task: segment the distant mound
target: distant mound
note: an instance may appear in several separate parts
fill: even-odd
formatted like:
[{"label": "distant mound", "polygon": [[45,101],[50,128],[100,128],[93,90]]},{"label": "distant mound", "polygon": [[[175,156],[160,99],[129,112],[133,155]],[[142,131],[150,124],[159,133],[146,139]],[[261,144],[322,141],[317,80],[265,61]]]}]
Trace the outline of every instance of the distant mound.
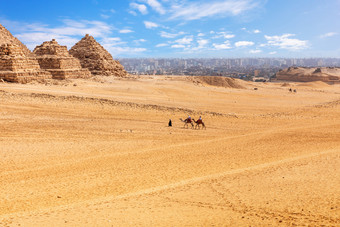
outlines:
[{"label": "distant mound", "polygon": [[283,87],[287,87],[292,86],[288,83],[284,83],[280,86]]},{"label": "distant mound", "polygon": [[282,81],[306,82],[320,81],[328,83],[340,83],[340,68],[332,67],[309,68],[301,67],[289,67],[289,68],[279,71],[276,75],[277,80]]},{"label": "distant mound", "polygon": [[299,84],[296,86],[302,86],[316,88],[321,88],[325,87],[330,86],[330,85],[324,82],[320,81],[316,81],[314,82],[308,82],[303,84]]},{"label": "distant mound", "polygon": [[194,77],[189,77],[191,78],[193,82],[200,84],[208,85],[212,86],[229,88],[244,89],[245,89],[245,82],[241,80],[228,77],[212,76],[192,76]]}]

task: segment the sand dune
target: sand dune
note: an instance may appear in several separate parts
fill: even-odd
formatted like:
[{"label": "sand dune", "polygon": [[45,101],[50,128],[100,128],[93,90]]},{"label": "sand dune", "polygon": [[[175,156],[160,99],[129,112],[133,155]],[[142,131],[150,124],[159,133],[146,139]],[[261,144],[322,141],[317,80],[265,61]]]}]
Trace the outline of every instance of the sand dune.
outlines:
[{"label": "sand dune", "polygon": [[[198,87],[190,77],[150,77],[116,79],[72,80],[57,84],[16,84],[0,83],[0,226],[140,226],[250,226],[303,225],[322,226],[339,226],[340,202],[340,87],[336,85],[312,87],[293,83],[298,89],[298,93],[291,93],[281,84],[256,84],[258,90],[253,90],[253,84],[236,80],[232,82],[243,87],[207,83]],[[202,114],[207,130],[185,129],[178,118],[184,118],[189,114],[196,119]],[[170,117],[173,121],[173,128],[166,127]]]},{"label": "sand dune", "polygon": [[196,76],[192,77],[187,78],[192,80],[194,80],[192,81],[199,84],[215,86],[217,87],[232,88],[243,89],[247,83],[243,81],[236,79],[227,77],[209,76]]}]

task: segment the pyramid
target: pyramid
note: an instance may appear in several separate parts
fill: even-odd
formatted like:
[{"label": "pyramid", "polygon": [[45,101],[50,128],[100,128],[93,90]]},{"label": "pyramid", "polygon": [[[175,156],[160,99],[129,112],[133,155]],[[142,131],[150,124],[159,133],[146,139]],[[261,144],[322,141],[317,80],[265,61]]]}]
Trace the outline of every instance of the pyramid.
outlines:
[{"label": "pyramid", "polygon": [[80,78],[87,78],[91,77],[91,72],[87,69],[82,68],[79,60],[71,55],[69,53],[66,46],[60,46],[57,41],[53,38],[52,41],[47,41],[40,45],[35,48],[33,52],[35,54],[41,68],[46,70],[52,74],[52,78],[55,79]]},{"label": "pyramid", "polygon": [[47,79],[51,78],[51,74],[48,72],[41,69],[38,62],[28,48],[17,39],[7,30],[0,24],[0,79],[10,82],[25,83],[29,82],[33,80],[40,80]]},{"label": "pyramid", "polygon": [[22,48],[22,50],[25,54],[26,55],[30,55],[31,53],[31,51],[22,43],[16,38],[4,27],[0,24],[0,45],[5,44],[15,44]]},{"label": "pyramid", "polygon": [[79,59],[81,64],[83,68],[87,68],[91,71],[92,75],[114,76],[123,77],[127,76],[127,72],[125,71],[123,67],[118,60],[114,60],[109,52],[104,49],[93,37],[86,34],[87,35],[83,38],[70,49],[70,54]]}]

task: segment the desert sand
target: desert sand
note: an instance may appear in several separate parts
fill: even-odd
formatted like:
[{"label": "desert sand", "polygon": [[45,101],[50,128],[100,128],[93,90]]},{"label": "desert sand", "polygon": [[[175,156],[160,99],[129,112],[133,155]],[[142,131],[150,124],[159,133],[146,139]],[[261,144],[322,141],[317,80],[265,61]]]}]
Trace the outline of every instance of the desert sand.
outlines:
[{"label": "desert sand", "polygon": [[[26,84],[0,83],[0,226],[278,226],[340,226],[340,85],[330,85],[320,82],[304,83],[251,83],[241,81],[223,82],[197,78],[157,76],[144,76],[132,78],[97,77],[91,80],[71,80],[42,84],[34,83]],[[186,118],[188,114],[197,120],[201,115],[207,129],[184,128],[179,118]],[[296,93],[287,91],[289,87],[297,89]],[[174,127],[167,127],[170,118]]]}]

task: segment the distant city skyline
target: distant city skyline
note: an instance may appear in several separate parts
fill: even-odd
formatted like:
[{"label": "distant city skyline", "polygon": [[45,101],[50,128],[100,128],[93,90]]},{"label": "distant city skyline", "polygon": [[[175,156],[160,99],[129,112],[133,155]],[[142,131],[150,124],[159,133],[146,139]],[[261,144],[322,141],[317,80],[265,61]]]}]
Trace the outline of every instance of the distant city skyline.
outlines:
[{"label": "distant city skyline", "polygon": [[261,71],[262,76],[270,77],[271,76],[281,69],[294,66],[301,67],[340,67],[340,58],[185,58],[119,58],[120,62],[129,73],[134,74],[147,74],[170,75],[209,75],[232,76],[238,77],[244,74],[253,76],[255,71]]},{"label": "distant city skyline", "polygon": [[0,23],[6,27],[10,32],[32,50],[37,45],[54,38],[62,45],[66,45],[69,49],[86,34],[90,34],[111,53],[114,58],[253,58],[263,57],[274,58],[317,58],[321,57],[340,58],[340,0],[287,0],[283,1],[271,0],[139,0],[116,1],[106,0],[42,1],[34,0],[26,1],[12,0],[10,1],[0,1]]}]

